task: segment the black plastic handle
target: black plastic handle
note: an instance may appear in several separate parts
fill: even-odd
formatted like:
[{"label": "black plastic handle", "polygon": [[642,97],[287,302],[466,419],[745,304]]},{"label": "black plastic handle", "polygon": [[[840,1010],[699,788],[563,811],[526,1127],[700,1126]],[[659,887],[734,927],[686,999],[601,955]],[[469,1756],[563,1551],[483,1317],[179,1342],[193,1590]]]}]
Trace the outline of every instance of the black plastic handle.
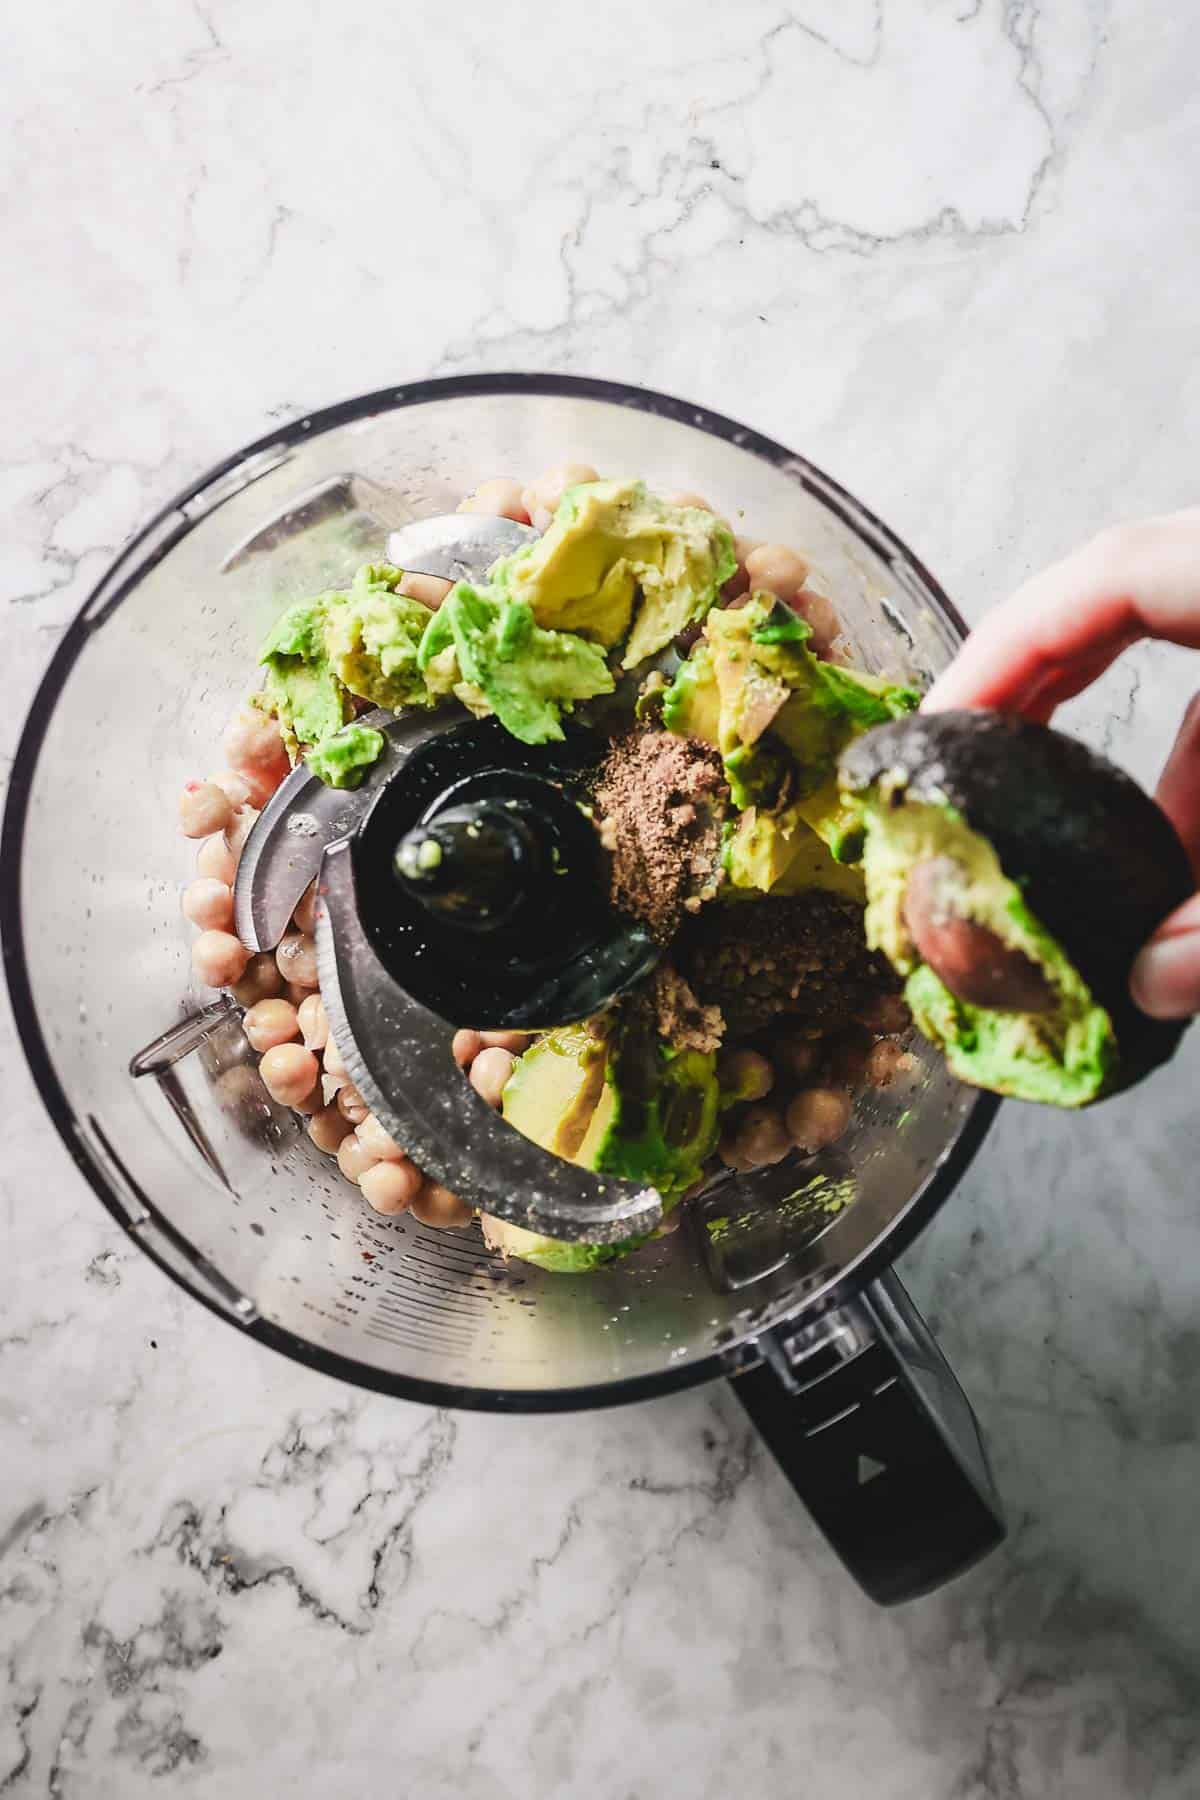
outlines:
[{"label": "black plastic handle", "polygon": [[844,1306],[761,1341],[766,1361],[733,1377],[732,1387],[776,1459],[843,1562],[871,1598],[887,1606],[925,1594],[962,1573],[1005,1538],[1003,1518],[976,1418],[949,1366],[894,1272],[890,1270]]}]

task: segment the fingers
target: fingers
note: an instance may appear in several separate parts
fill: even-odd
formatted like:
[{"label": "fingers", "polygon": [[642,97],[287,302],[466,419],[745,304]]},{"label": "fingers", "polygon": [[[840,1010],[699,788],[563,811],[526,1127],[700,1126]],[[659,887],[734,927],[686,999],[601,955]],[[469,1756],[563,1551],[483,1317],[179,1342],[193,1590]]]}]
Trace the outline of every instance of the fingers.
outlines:
[{"label": "fingers", "polygon": [[1131,976],[1131,992],[1136,1005],[1144,1012],[1158,1019],[1183,1018],[1200,1012],[1200,897],[1198,893],[1169,916],[1136,959]]},{"label": "fingers", "polygon": [[1021,712],[1047,723],[1057,705],[1088,687],[1127,647],[1146,636],[1200,648],[1200,507],[1159,519],[1119,527],[1104,533],[1024,584],[1011,599],[988,615],[926,697],[924,710],[985,706]]},{"label": "fingers", "polygon": [[1158,785],[1156,799],[1175,827],[1188,853],[1200,881],[1200,692],[1189,705]]}]

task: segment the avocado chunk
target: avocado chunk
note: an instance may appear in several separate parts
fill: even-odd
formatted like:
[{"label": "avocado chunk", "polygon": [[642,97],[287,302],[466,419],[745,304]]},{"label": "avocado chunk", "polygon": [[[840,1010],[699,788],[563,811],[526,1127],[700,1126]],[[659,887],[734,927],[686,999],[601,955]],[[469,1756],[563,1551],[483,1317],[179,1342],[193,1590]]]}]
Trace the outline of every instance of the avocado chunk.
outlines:
[{"label": "avocado chunk", "polygon": [[431,616],[428,607],[395,591],[403,572],[388,565],[364,565],[356,572],[349,595],[332,597],[327,610],[324,634],[324,647],[336,676],[351,693],[389,710],[434,703],[419,669],[418,648]]},{"label": "avocado chunk", "polygon": [[651,494],[640,480],[588,482],[567,490],[547,531],[535,542],[496,563],[489,580],[496,589],[529,605],[539,627],[581,633],[609,649],[625,641],[621,666],[628,670],[666,646],[682,629],[704,617],[737,567],[732,535],[724,523],[702,508],[672,505]]},{"label": "avocado chunk", "polygon": [[[1187,856],[1166,817],[1130,778],[1081,744],[1047,727],[990,712],[914,716],[871,731],[843,752],[839,773],[843,792],[863,818],[868,939],[906,980],[905,994],[919,1029],[944,1051],[950,1068],[963,1080],[1005,1095],[1068,1107],[1081,1107],[1132,1084],[1173,1053],[1184,1022],[1150,1020],[1135,1008],[1128,992],[1129,970],[1142,943],[1195,886]],[[993,967],[966,976],[962,922],[989,946]],[[996,995],[1019,994],[1021,1005],[985,1004],[991,981]],[[936,871],[935,902],[920,890]],[[932,934],[915,928],[932,915]]]},{"label": "avocado chunk", "polygon": [[571,710],[575,702],[613,691],[614,681],[600,649],[571,632],[539,628],[528,602],[460,582],[446,597],[426,627],[419,649],[418,667],[434,693],[453,693],[476,713],[492,712],[511,734],[529,745],[563,739],[562,712]]},{"label": "avocado chunk", "polygon": [[309,750],[306,760],[307,767],[327,785],[336,789],[354,789],[360,785],[368,768],[374,764],[383,752],[385,740],[382,733],[371,727],[352,722],[323,739]]},{"label": "avocado chunk", "polygon": [[[425,606],[396,592],[403,571],[384,564],[366,564],[357,571],[349,591],[328,591],[289,606],[275,624],[258,653],[265,674],[258,703],[277,718],[293,762],[302,749],[320,745],[352,719],[354,696],[389,709],[434,703],[417,667],[417,649],[431,614]],[[345,764],[336,758],[332,763],[315,762],[314,772]],[[366,740],[357,740],[360,758]]]},{"label": "avocado chunk", "polygon": [[644,1237],[616,1243],[601,1244],[553,1239],[488,1214],[483,1214],[480,1221],[484,1239],[489,1248],[509,1257],[530,1263],[554,1274],[585,1274],[622,1257],[646,1241]]},{"label": "avocado chunk", "polygon": [[715,1149],[718,1133],[719,1094],[715,1051],[677,1050],[660,1041],[646,1013],[636,1006],[617,1019],[610,1043],[606,1077],[613,1096],[612,1116],[596,1147],[594,1167],[601,1172],[654,1185],[666,1205],[677,1201],[700,1177],[704,1163]]},{"label": "avocado chunk", "polygon": [[277,621],[260,649],[259,660],[263,668],[263,685],[256,702],[278,719],[282,735],[294,762],[301,745],[315,744],[340,729],[352,712],[347,692],[328,659],[323,633],[331,604],[342,596],[323,595],[290,606]]},{"label": "avocado chunk", "polygon": [[826,843],[806,821],[797,806],[791,806],[774,813],[748,807],[727,830],[723,850],[723,865],[731,888],[783,895],[797,893],[809,888],[822,888],[865,904],[865,883],[860,869],[839,863]]},{"label": "avocado chunk", "polygon": [[[630,1016],[616,1020],[611,1034],[603,1039],[581,1025],[561,1027],[543,1036],[520,1057],[504,1090],[502,1108],[506,1121],[544,1147],[577,1164],[656,1187],[667,1211],[698,1178],[717,1141],[719,1098],[715,1054],[672,1050],[658,1041],[641,1009],[631,1009]],[[582,1273],[627,1254],[646,1241],[643,1235],[604,1245],[554,1240],[485,1215],[482,1228],[490,1246],[556,1273]]]},{"label": "avocado chunk", "polygon": [[710,743],[719,749],[734,804],[744,818],[727,835],[724,864],[733,887],[790,891],[812,884],[862,899],[862,880],[854,873],[838,874],[836,865],[857,863],[863,843],[858,806],[840,792],[835,774],[838,752],[869,726],[912,712],[920,699],[914,689],[825,663],[808,649],[811,627],[770,593],[758,592],[742,607],[710,612],[703,635],[663,696],[662,717],[666,729]]},{"label": "avocado chunk", "polygon": [[866,673],[839,668],[821,660],[807,646],[812,632],[806,622],[768,593],[758,592],[743,607],[711,613],[705,627],[720,697],[719,745],[736,805],[769,805],[784,797],[801,805],[810,798],[816,803],[802,815],[828,842],[840,841],[845,831],[840,821],[832,828],[829,817],[841,811],[833,780],[839,751],[861,731],[913,711],[920,699],[915,690]]},{"label": "avocado chunk", "polygon": [[677,735],[699,740],[715,749],[719,744],[720,712],[720,692],[717,685],[710,644],[701,637],[681,665],[663,695],[661,716],[664,727]]}]

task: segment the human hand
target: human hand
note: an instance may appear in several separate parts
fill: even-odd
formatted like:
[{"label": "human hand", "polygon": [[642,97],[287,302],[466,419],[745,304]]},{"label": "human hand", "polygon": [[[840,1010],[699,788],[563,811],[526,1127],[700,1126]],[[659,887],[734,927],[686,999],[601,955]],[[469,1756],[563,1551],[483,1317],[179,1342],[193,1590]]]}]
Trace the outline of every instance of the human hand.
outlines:
[{"label": "human hand", "polygon": [[[1141,639],[1152,637],[1200,650],[1200,507],[1111,529],[1026,582],[1006,603],[987,616],[925,698],[923,711],[993,707],[1048,724],[1058,705],[1084,691],[1122,652]],[[1155,1018],[1181,1018],[1200,1011],[1200,892],[1164,920],[1135,961],[1130,988],[1137,1006]],[[1156,791],[1156,800],[1174,824],[1200,880],[1200,692],[1189,705]]]}]

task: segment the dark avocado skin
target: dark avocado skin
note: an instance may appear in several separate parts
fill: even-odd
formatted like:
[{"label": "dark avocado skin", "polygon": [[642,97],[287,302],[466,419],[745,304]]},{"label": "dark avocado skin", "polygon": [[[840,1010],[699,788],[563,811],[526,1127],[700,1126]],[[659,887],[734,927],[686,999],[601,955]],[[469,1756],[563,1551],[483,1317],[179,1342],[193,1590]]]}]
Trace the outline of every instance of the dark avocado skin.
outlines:
[{"label": "dark avocado skin", "polygon": [[1007,877],[1019,884],[1031,911],[1060,944],[1114,1023],[1120,1061],[1105,1096],[1132,1086],[1173,1054],[1188,1021],[1158,1021],[1139,1012],[1128,993],[1128,978],[1135,955],[1164,917],[1194,893],[1196,883],[1186,851],[1167,817],[1134,781],[1104,757],[1049,727],[991,711],[953,711],[906,717],[871,730],[850,745],[840,759],[839,780],[847,792],[866,792],[887,774],[896,777],[896,805],[908,797],[920,803],[948,802],[974,831],[991,842]]}]

